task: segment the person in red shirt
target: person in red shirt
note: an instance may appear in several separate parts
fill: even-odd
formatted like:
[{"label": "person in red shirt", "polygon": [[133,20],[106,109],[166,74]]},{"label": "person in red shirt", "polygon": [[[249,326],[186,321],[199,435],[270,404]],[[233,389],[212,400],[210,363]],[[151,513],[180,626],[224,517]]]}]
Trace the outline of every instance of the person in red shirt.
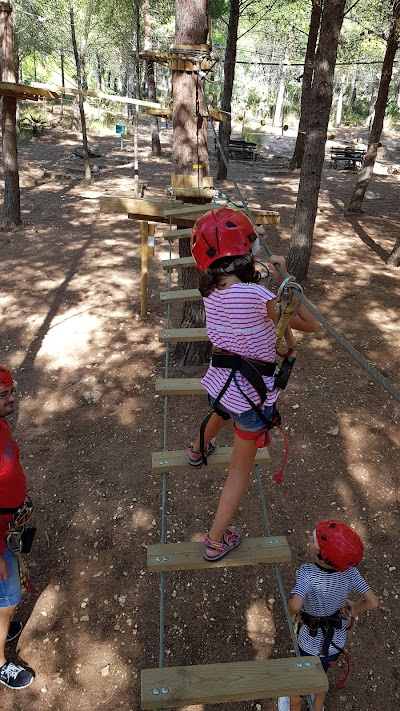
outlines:
[{"label": "person in red shirt", "polygon": [[6,643],[17,637],[22,629],[22,624],[12,621],[15,609],[21,599],[22,593],[17,559],[7,544],[7,532],[13,519],[13,514],[24,501],[26,494],[26,479],[19,460],[19,448],[11,433],[9,425],[5,418],[13,412],[16,393],[15,385],[12,375],[8,369],[0,365],[0,683],[12,689],[19,689],[27,687],[32,683],[34,676],[31,671],[23,666],[8,662],[5,655],[5,649]]}]

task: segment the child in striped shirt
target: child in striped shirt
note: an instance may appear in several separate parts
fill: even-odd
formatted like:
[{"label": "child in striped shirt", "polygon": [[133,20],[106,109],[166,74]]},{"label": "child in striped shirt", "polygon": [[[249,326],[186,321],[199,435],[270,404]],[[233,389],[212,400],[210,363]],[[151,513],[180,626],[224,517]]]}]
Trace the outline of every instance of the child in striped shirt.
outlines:
[{"label": "child in striped shirt", "polygon": [[[342,522],[330,520],[320,522],[316,527],[310,539],[310,550],[314,559],[313,563],[303,565],[298,572],[296,583],[291,592],[293,596],[287,604],[293,621],[299,615],[301,625],[298,637],[299,650],[302,656],[319,656],[325,672],[337,660],[344,648],[348,626],[348,620],[368,611],[375,610],[379,603],[375,594],[356,568],[363,555],[363,545],[357,534],[349,527]],[[294,697],[282,697],[278,698],[278,711],[300,711],[302,700],[300,696]],[[314,711],[324,711],[325,692],[314,694]],[[348,596],[353,592],[362,597],[357,602],[351,601]]]},{"label": "child in striped shirt", "polygon": [[[214,411],[208,420],[204,430],[187,449],[190,466],[199,466],[214,450],[214,437],[230,420],[234,420],[234,444],[227,477],[213,522],[205,541],[204,559],[210,562],[220,560],[242,542],[242,532],[230,524],[246,490],[258,447],[263,447],[267,444],[268,427],[273,415],[275,402],[280,392],[274,381],[276,353],[276,296],[259,284],[260,275],[255,268],[253,249],[257,236],[250,220],[241,211],[224,208],[207,212],[194,225],[191,242],[192,254],[200,271],[200,292],[204,298],[207,333],[213,345],[212,362],[202,382],[214,407]],[[316,318],[301,304],[289,324],[295,329],[310,332],[315,331],[318,325]],[[258,391],[241,370],[233,371],[229,364],[235,356],[258,380]],[[279,285],[282,279],[273,264],[278,264],[283,273],[287,275],[284,257],[269,258],[268,266]]]}]

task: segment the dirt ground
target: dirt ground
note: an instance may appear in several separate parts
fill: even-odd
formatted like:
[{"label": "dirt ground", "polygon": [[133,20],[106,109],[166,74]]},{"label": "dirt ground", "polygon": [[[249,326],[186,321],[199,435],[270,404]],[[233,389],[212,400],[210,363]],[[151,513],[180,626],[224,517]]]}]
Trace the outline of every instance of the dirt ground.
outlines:
[{"label": "dirt ground", "polygon": [[[26,625],[13,656],[30,664],[37,674],[33,686],[16,694],[0,688],[2,711],[140,709],[140,669],[159,665],[159,578],[146,570],[146,545],[160,540],[161,477],[152,475],[150,452],[162,449],[164,402],[154,394],[154,379],[163,376],[165,350],[156,337],[166,318],[158,294],[168,286],[159,260],[167,253],[161,225],[157,231],[155,257],[150,261],[148,318],[140,320],[140,257],[138,225],[124,215],[100,214],[96,194],[132,195],[133,141],[129,136],[122,151],[117,136],[91,137],[101,156],[92,189],[83,189],[80,173],[66,170],[79,137],[54,129],[19,150],[22,182],[23,229],[0,233],[2,264],[0,360],[14,370],[21,396],[12,422],[36,508],[37,537],[31,556],[31,572],[38,596],[23,601],[17,615]],[[272,476],[281,464],[283,446],[279,434],[273,436],[271,467],[262,473],[272,531],[288,537],[293,562],[280,566],[285,588],[289,594],[298,566],[307,559],[306,536],[318,519],[337,518],[355,526],[367,547],[360,569],[380,598],[379,611],[362,618],[348,638],[352,674],[343,690],[337,684],[345,665],[333,670],[326,711],[397,711],[400,701],[398,661],[399,521],[396,488],[398,480],[398,409],[394,401],[323,328],[315,335],[298,337],[296,370],[279,404],[290,441],[290,457],[281,487],[274,486]],[[385,261],[400,231],[398,176],[375,175],[361,216],[348,216],[344,209],[355,182],[354,173],[330,168],[328,157],[324,167],[311,268],[304,290],[319,312],[391,381],[399,386],[399,270],[387,268]],[[172,573],[165,576],[165,666],[280,657],[291,653],[291,644],[272,567],[237,568]],[[267,240],[274,253],[287,253],[299,177],[277,167],[273,156],[291,155],[294,139],[269,137],[255,164],[234,161],[234,173],[251,206],[281,211],[281,226],[267,228]],[[210,467],[167,477],[167,541],[201,540],[216,505],[223,476]],[[147,184],[146,197],[165,197],[171,170],[171,129],[162,131],[163,159],[149,157],[149,125],[143,120],[140,137],[140,179]],[[168,400],[168,449],[181,449],[190,442],[206,409],[205,399],[176,397]],[[262,513],[256,483],[253,479],[236,520],[251,537],[263,535]],[[277,709],[274,699],[226,705],[229,711]],[[171,353],[170,375],[198,376],[206,367],[181,368]],[[172,310],[172,324],[180,325],[178,308]],[[221,188],[236,200],[231,182]],[[225,432],[220,443],[230,443],[231,432]],[[99,399],[88,404],[89,394],[97,391]],[[360,132],[348,130],[342,137],[357,137]],[[399,136],[387,136],[394,146]]]}]

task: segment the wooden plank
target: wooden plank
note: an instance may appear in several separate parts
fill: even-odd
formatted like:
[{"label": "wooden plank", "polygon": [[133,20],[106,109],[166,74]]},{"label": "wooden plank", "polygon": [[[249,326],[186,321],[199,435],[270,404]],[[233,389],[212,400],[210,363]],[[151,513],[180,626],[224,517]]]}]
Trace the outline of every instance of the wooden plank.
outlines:
[{"label": "wooden plank", "polygon": [[161,544],[147,546],[147,565],[150,572],[203,569],[218,567],[234,567],[261,564],[270,564],[291,562],[291,554],[286,537],[271,536],[259,538],[245,538],[239,547],[233,551],[226,557],[219,561],[209,562],[203,559],[204,542],[186,542],[162,545]]},{"label": "wooden plank", "polygon": [[[196,220],[203,214],[213,209],[225,207],[226,203],[217,204],[211,203],[204,205],[187,205],[184,207],[179,206],[165,209],[163,214],[166,216],[176,217],[181,216],[185,216],[188,218],[193,215]],[[253,208],[250,209],[251,213],[256,224],[260,225],[265,224],[280,224],[280,214],[276,211],[269,211]]]},{"label": "wooden plank", "polygon": [[117,95],[112,95],[101,92],[96,92],[52,84],[44,84],[40,82],[33,82],[31,87],[47,89],[52,92],[55,91],[66,94],[75,95],[79,95],[96,98],[105,99],[112,102],[138,105],[147,107],[162,108],[160,104],[156,102],[152,102],[141,100],[135,98]]},{"label": "wooden plank", "polygon": [[172,109],[164,108],[155,109],[155,108],[148,107],[146,110],[147,115],[156,116],[157,116],[168,119],[172,119]]},{"label": "wooden plank", "polygon": [[207,395],[205,388],[201,386],[199,378],[170,378],[166,379],[162,378],[157,378],[155,385],[155,392],[159,394],[170,395]]},{"label": "wooden plank", "polygon": [[174,196],[178,197],[193,198],[201,198],[205,201],[210,202],[214,196],[216,192],[216,188],[202,187],[184,187],[182,188],[173,188],[173,192]]},{"label": "wooden plank", "polygon": [[182,206],[178,207],[168,208],[164,210],[164,215],[167,216],[184,215],[195,214],[199,216],[204,213],[208,212],[208,211],[217,207],[225,207],[226,203],[219,205],[200,205],[188,204],[182,208]]},{"label": "wooden plank", "polygon": [[176,343],[177,342],[201,342],[209,340],[205,328],[186,328],[181,329],[168,329],[159,331],[158,336],[160,342]]},{"label": "wooden plank", "polygon": [[173,290],[165,292],[160,292],[160,300],[166,303],[180,302],[201,300],[202,298],[199,289],[184,289],[182,290]]},{"label": "wooden plank", "polygon": [[[187,471],[193,469],[188,463],[188,453],[184,450],[176,450],[172,451],[151,452],[152,462],[152,473],[177,472]],[[218,446],[208,460],[208,469],[213,471],[215,469],[226,468],[229,463],[233,447],[220,447]],[[270,461],[269,453],[267,448],[257,450],[255,461],[256,464],[265,465]]]},{"label": "wooden plank", "polygon": [[[131,198],[114,196],[107,196],[101,195],[99,202],[100,210],[104,212],[127,213],[133,213],[143,215],[143,219],[149,216],[157,217],[163,215],[163,211],[171,206],[171,200],[166,198],[158,200],[154,199]],[[177,207],[183,204],[180,202],[176,202]]]},{"label": "wooden plank", "polygon": [[147,221],[141,221],[140,224],[141,246],[141,318],[145,317],[147,313],[147,291],[148,269],[148,247],[149,225]]},{"label": "wooden plank", "polygon": [[[108,196],[100,195],[99,207],[104,212],[126,213],[130,219],[147,219],[151,221],[164,222],[170,223],[170,221],[183,227],[188,227],[193,224],[201,215],[206,213],[211,209],[225,207],[227,203],[201,205],[189,204],[184,205],[181,201],[175,199],[171,206],[171,199],[138,199],[114,196]],[[274,211],[268,211],[252,208],[251,211],[256,224],[279,224],[280,220],[280,216],[278,212]]]},{"label": "wooden plank", "polygon": [[190,238],[190,237],[192,233],[192,228],[184,228],[182,229],[178,229],[166,231],[164,234],[164,239],[170,240],[171,241],[177,239],[186,238]]},{"label": "wooden plank", "polygon": [[171,186],[174,188],[192,187],[197,188],[213,187],[213,176],[208,176],[200,177],[200,186],[199,183],[199,177],[197,171],[192,174],[187,175],[183,174],[171,174]]},{"label": "wooden plank", "polygon": [[277,698],[281,696],[302,695],[327,691],[329,686],[327,677],[318,657],[274,659],[177,667],[172,667],[141,670],[141,709],[180,707],[193,705],[222,703],[270,698]]},{"label": "wooden plank", "polygon": [[17,99],[19,94],[20,95],[32,100],[37,100],[37,97],[50,98],[59,98],[59,95],[45,88],[34,87],[36,86],[10,82],[0,82],[0,95],[7,95]]},{"label": "wooden plank", "polygon": [[193,268],[197,266],[192,256],[188,257],[176,258],[168,260],[161,260],[161,265],[164,270],[171,270],[177,268]]}]

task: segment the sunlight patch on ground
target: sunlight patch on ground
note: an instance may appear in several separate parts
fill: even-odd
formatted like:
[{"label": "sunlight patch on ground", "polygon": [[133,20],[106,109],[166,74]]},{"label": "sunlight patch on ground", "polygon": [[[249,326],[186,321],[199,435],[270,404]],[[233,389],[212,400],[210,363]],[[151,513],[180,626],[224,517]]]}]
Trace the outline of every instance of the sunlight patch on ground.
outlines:
[{"label": "sunlight patch on ground", "polygon": [[63,319],[58,325],[54,324],[53,328],[46,334],[39,352],[39,356],[44,356],[50,358],[54,368],[67,366],[82,361],[86,362],[88,349],[92,340],[101,329],[101,320],[95,314],[85,313],[77,315],[71,311],[69,315],[77,317],[68,319],[68,313],[63,315]]},{"label": "sunlight patch on ground", "polygon": [[154,519],[151,511],[145,507],[137,506],[132,514],[132,526],[135,531],[149,531],[155,524],[152,523]]},{"label": "sunlight patch on ground", "polygon": [[275,634],[276,630],[272,615],[265,600],[260,599],[252,603],[248,608],[246,612],[246,620],[248,637],[251,641],[256,652],[256,659],[264,659],[268,658],[272,647],[275,641]]}]

